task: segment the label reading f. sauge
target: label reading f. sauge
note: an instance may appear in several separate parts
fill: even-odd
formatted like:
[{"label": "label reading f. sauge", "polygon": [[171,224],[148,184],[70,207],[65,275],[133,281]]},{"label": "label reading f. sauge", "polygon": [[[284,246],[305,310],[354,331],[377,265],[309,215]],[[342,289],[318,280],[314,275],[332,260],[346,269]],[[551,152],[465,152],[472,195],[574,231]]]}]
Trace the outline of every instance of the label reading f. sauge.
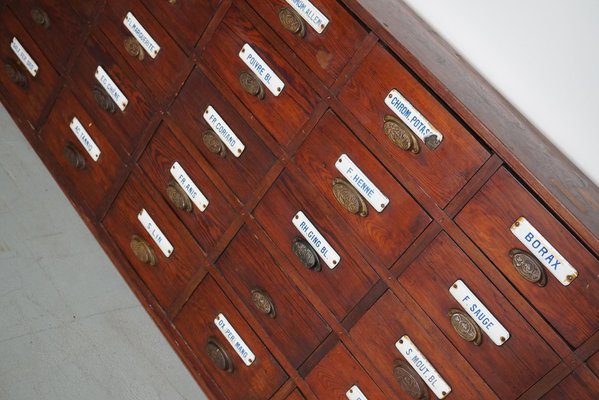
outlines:
[{"label": "label reading f. sauge", "polygon": [[296,12],[318,33],[321,34],[329,23],[329,19],[317,8],[308,0],[286,0],[289,5],[291,5]]},{"label": "label reading f. sauge", "polygon": [[214,323],[219,329],[222,334],[242,360],[246,366],[250,366],[255,360],[255,356],[254,354],[222,313],[215,318]]},{"label": "label reading f. sauge", "polygon": [[274,96],[278,96],[283,90],[285,85],[283,82],[255,51],[247,42],[240,51],[239,56],[241,59],[260,80],[269,90]]},{"label": "label reading f. sauge", "polygon": [[302,211],[298,211],[292,220],[295,227],[317,253],[321,259],[325,262],[330,269],[334,269],[340,262],[340,257],[328,242],[309,220]]},{"label": "label reading f. sauge", "polygon": [[128,12],[124,18],[123,23],[127,29],[131,32],[134,37],[143,48],[146,52],[151,58],[155,58],[158,54],[160,50],[160,47],[148,32],[144,28],[139,21],[135,18],[131,12]]},{"label": "label reading f. sauge", "polygon": [[70,128],[73,133],[77,138],[82,145],[93,160],[93,161],[97,162],[101,154],[100,150],[89,134],[77,118],[74,116],[70,124]]}]

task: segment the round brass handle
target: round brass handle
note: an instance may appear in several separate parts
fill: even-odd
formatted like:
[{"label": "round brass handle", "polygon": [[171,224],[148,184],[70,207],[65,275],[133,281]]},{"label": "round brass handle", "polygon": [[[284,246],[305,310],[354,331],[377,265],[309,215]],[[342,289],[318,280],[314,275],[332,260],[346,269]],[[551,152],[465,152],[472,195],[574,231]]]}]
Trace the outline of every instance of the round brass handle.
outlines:
[{"label": "round brass handle", "polygon": [[130,246],[134,254],[142,263],[150,265],[155,266],[157,262],[156,256],[153,250],[148,243],[148,242],[139,236],[134,234],[131,238],[130,242]]},{"label": "round brass handle", "polygon": [[4,69],[8,76],[11,81],[17,85],[23,88],[28,88],[28,81],[26,76],[21,70],[17,63],[10,61],[6,61],[4,64]]},{"label": "round brass handle", "polygon": [[169,4],[174,5],[177,3],[177,0],[168,0],[169,2]]},{"label": "round brass handle", "polygon": [[513,266],[522,277],[523,278],[528,281],[536,284],[540,287],[544,287],[547,283],[547,278],[545,270],[538,260],[528,252],[515,248],[509,251],[509,255],[512,261]]},{"label": "round brass handle", "polygon": [[468,342],[471,342],[478,347],[482,341],[482,332],[480,328],[470,316],[461,310],[457,309],[450,309],[448,312],[452,327],[461,338]]},{"label": "round brass handle", "polygon": [[420,151],[420,146],[417,138],[404,122],[392,115],[385,115],[383,127],[385,133],[391,142],[396,146],[405,151],[409,151],[417,155]]},{"label": "round brass handle", "polygon": [[130,36],[124,39],[124,47],[128,54],[136,58],[140,61],[143,61],[145,57],[145,53],[140,43],[134,38],[134,37]]},{"label": "round brass handle", "polygon": [[72,166],[76,169],[81,170],[85,169],[86,164],[84,156],[80,153],[78,149],[70,142],[65,145],[63,149],[63,153],[68,162]]},{"label": "round brass handle", "polygon": [[257,310],[273,319],[276,318],[276,309],[271,297],[263,290],[259,288],[255,288],[251,290],[251,298],[254,305]]},{"label": "round brass handle", "polygon": [[295,237],[292,243],[292,249],[293,253],[297,256],[301,263],[308,269],[316,271],[321,271],[321,266],[320,261],[318,255],[314,249],[310,245],[307,241],[299,237]]},{"label": "round brass handle", "polygon": [[108,113],[113,114],[117,111],[117,106],[115,103],[106,92],[102,89],[96,86],[92,87],[92,95],[97,104]]},{"label": "round brass handle", "polygon": [[226,149],[225,145],[219,137],[213,131],[209,130],[203,133],[202,138],[204,144],[208,149],[212,153],[216,154],[222,158],[226,158]]},{"label": "round brass handle", "polygon": [[245,71],[241,71],[239,74],[239,80],[242,87],[247,93],[258,98],[260,100],[264,99],[265,95],[265,91],[262,82],[252,73]]},{"label": "round brass handle", "polygon": [[429,400],[429,395],[427,387],[425,383],[413,368],[405,362],[400,360],[395,360],[393,368],[394,377],[404,392],[414,399],[417,400]]},{"label": "round brass handle", "polygon": [[334,178],[332,184],[332,190],[335,198],[347,211],[353,214],[357,214],[363,217],[368,216],[368,210],[366,202],[356,189],[344,179],[338,178]]},{"label": "round brass handle", "polygon": [[184,190],[180,186],[176,181],[172,180],[167,184],[166,191],[168,197],[174,206],[186,212],[191,213],[193,209],[193,204],[190,198]]},{"label": "round brass handle", "polygon": [[229,373],[233,373],[234,369],[234,365],[232,360],[228,353],[224,348],[217,340],[217,339],[212,336],[208,338],[206,345],[206,352],[208,356],[212,361],[218,369],[225,371]]},{"label": "round brass handle", "polygon": [[279,10],[279,19],[281,24],[285,29],[301,38],[304,38],[306,34],[306,29],[305,24],[302,18],[296,11],[289,7],[284,7]]},{"label": "round brass handle", "polygon": [[43,9],[38,7],[35,7],[30,10],[30,14],[34,22],[39,25],[46,29],[49,29],[51,25],[50,19],[48,15]]}]

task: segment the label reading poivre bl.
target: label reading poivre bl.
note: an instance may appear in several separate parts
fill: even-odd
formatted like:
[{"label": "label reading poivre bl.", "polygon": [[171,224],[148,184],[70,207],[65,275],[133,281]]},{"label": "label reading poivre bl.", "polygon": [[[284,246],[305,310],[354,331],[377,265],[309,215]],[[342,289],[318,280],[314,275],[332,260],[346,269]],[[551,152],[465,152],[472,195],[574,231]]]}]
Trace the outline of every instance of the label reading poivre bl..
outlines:
[{"label": "label reading poivre bl.", "polygon": [[69,125],[71,130],[76,137],[83,146],[92,159],[93,161],[97,162],[101,154],[100,150],[89,134],[77,118],[73,116],[73,118]]},{"label": "label reading poivre bl.", "polygon": [[295,227],[317,253],[321,259],[325,262],[330,269],[334,269],[340,262],[340,257],[338,254],[321,234],[308,219],[302,211],[298,211],[296,215],[293,217],[292,221]]},{"label": "label reading poivre bl.", "polygon": [[567,286],[578,276],[577,270],[548,242],[524,217],[520,217],[511,227],[512,232],[527,248],[551,273],[562,285]]},{"label": "label reading poivre bl.", "polygon": [[246,366],[250,366],[255,360],[255,356],[253,353],[229,322],[221,312],[214,320],[214,323],[219,329],[222,334],[242,360]]},{"label": "label reading poivre bl.", "polygon": [[11,43],[11,48],[15,54],[21,62],[33,77],[35,77],[39,69],[38,65],[35,62],[29,54],[23,47],[19,41],[13,36]]},{"label": "label reading poivre bl.", "polygon": [[239,56],[241,59],[270,91],[275,96],[279,96],[283,90],[285,85],[283,82],[255,51],[250,45],[246,43],[239,52]]},{"label": "label reading poivre bl.", "polygon": [[337,169],[348,181],[371,205],[378,213],[382,212],[389,202],[389,200],[352,161],[346,154],[342,154],[338,159],[335,165]]},{"label": "label reading poivre bl.", "polygon": [[138,219],[148,233],[161,250],[164,255],[168,258],[173,253],[174,249],[171,244],[144,208],[138,214]]},{"label": "label reading poivre bl.", "polygon": [[498,346],[503,345],[509,339],[510,334],[480,300],[472,292],[463,281],[457,280],[449,289],[450,294],[458,301],[461,306],[489,338]]},{"label": "label reading poivre bl.", "polygon": [[208,200],[178,162],[174,162],[170,170],[171,174],[178,184],[184,191],[191,200],[201,212],[205,211],[209,204]]},{"label": "label reading poivre bl.", "polygon": [[437,398],[442,399],[446,397],[451,392],[451,388],[419,350],[406,334],[396,342],[396,347],[409,364],[410,364],[436,396]]},{"label": "label reading poivre bl.", "polygon": [[210,104],[204,112],[204,118],[212,129],[235,157],[239,157],[245,149],[245,145],[240,140],[233,131]]},{"label": "label reading poivre bl.", "polygon": [[329,19],[317,8],[308,0],[286,0],[289,5],[291,5],[296,12],[318,33],[321,34],[329,23]]},{"label": "label reading poivre bl.", "polygon": [[148,32],[144,28],[139,21],[135,18],[131,12],[128,12],[124,18],[123,23],[127,29],[131,32],[133,36],[143,48],[150,57],[154,59],[158,54],[160,50],[160,47]]},{"label": "label reading poivre bl.", "polygon": [[353,385],[346,393],[346,396],[348,400],[368,400],[367,398],[362,392],[357,385]]},{"label": "label reading poivre bl.", "polygon": [[112,99],[117,105],[121,111],[124,111],[128,104],[128,100],[127,98],[118,87],[103,68],[104,67],[98,66],[95,75],[96,80],[99,82]]}]

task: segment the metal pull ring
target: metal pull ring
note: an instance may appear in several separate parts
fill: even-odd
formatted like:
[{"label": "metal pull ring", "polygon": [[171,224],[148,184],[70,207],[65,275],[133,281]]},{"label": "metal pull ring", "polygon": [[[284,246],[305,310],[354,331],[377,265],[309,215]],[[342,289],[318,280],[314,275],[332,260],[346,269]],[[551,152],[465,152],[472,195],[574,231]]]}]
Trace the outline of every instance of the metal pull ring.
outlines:
[{"label": "metal pull ring", "polygon": [[239,80],[242,87],[247,93],[258,98],[259,100],[263,100],[265,96],[265,92],[264,87],[262,83],[253,73],[245,71],[239,72]]},{"label": "metal pull ring", "polygon": [[155,266],[157,262],[156,256],[153,250],[148,243],[148,242],[139,236],[134,234],[131,238],[130,243],[130,247],[137,259],[143,263],[151,266]]},{"label": "metal pull ring", "polygon": [[86,163],[84,157],[73,144],[68,142],[63,149],[63,153],[65,157],[71,166],[78,170],[82,170],[85,169]]},{"label": "metal pull ring", "polygon": [[207,341],[205,349],[208,356],[212,361],[218,369],[222,370],[229,373],[233,373],[234,369],[234,365],[231,358],[223,346],[219,343],[215,337],[210,336]]},{"label": "metal pull ring", "polygon": [[188,213],[191,213],[193,209],[193,205],[191,199],[187,194],[180,186],[176,181],[172,180],[167,184],[166,191],[168,197],[171,202],[175,207],[184,211]]},{"label": "metal pull ring", "polygon": [[43,9],[38,7],[35,7],[30,10],[30,14],[32,18],[35,23],[41,26],[45,29],[49,29],[51,25],[50,19],[48,15]]},{"label": "metal pull ring", "polygon": [[420,151],[420,146],[417,138],[411,130],[407,127],[403,121],[391,115],[385,115],[383,127],[385,133],[391,142],[396,146],[405,151],[409,151],[417,155]]},{"label": "metal pull ring", "polygon": [[448,314],[453,328],[461,338],[468,342],[471,342],[478,347],[482,341],[482,332],[480,328],[468,314],[458,309],[449,309]]},{"label": "metal pull ring", "polygon": [[397,382],[405,393],[416,400],[428,400],[429,396],[427,388],[425,383],[413,368],[405,362],[400,360],[395,360],[393,370],[394,376]]},{"label": "metal pull ring", "polygon": [[28,86],[28,82],[27,77],[21,70],[17,63],[12,61],[6,61],[4,64],[4,69],[8,76],[11,81],[22,88],[26,89]]},{"label": "metal pull ring", "polygon": [[509,255],[512,260],[512,264],[520,275],[526,280],[536,284],[540,287],[544,287],[547,283],[547,278],[545,270],[538,260],[528,252],[515,248],[509,251]]},{"label": "metal pull ring", "polygon": [[226,157],[226,147],[222,141],[212,130],[208,130],[203,133],[202,138],[204,144],[208,149],[211,152],[218,155],[219,157],[224,158]]},{"label": "metal pull ring", "polygon": [[368,214],[368,210],[366,202],[356,189],[344,179],[340,178],[333,178],[332,189],[335,198],[347,211],[353,214],[357,214],[365,218]]},{"label": "metal pull ring", "polygon": [[276,309],[272,299],[265,291],[259,288],[255,288],[251,290],[251,298],[254,305],[257,310],[273,319],[276,318]]},{"label": "metal pull ring", "polygon": [[92,87],[92,95],[97,104],[104,110],[110,114],[114,114],[117,110],[117,106],[107,93],[102,89],[96,86]]},{"label": "metal pull ring", "polygon": [[128,54],[138,59],[139,61],[143,61],[145,57],[145,53],[140,43],[132,35],[124,39],[124,47]]},{"label": "metal pull ring", "polygon": [[315,271],[321,271],[322,268],[320,262],[318,255],[314,249],[310,245],[307,241],[299,237],[293,239],[292,245],[292,249],[293,253],[297,256],[300,261],[307,269]]},{"label": "metal pull ring", "polygon": [[302,18],[296,11],[289,7],[284,7],[279,10],[279,19],[281,24],[285,29],[301,38],[304,38],[306,34],[306,29],[305,24]]}]

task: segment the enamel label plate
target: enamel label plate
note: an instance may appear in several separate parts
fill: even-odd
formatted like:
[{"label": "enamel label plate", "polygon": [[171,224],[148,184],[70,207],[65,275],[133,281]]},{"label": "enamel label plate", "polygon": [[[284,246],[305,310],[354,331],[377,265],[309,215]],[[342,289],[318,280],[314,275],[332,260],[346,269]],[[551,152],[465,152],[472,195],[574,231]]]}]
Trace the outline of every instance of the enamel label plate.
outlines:
[{"label": "enamel label plate", "polygon": [[250,349],[222,313],[215,318],[214,323],[219,329],[222,334],[242,360],[246,366],[250,366],[255,360],[255,356]]},{"label": "enamel label plate", "polygon": [[145,229],[162,252],[167,258],[173,253],[174,249],[171,244],[158,227],[150,216],[144,208],[138,213],[138,219]]},{"label": "enamel label plate", "polygon": [[229,150],[235,157],[239,157],[241,155],[245,148],[244,144],[239,139],[232,130],[210,104],[204,112],[204,118],[209,125]]},{"label": "enamel label plate", "polygon": [[334,269],[340,262],[340,257],[336,251],[332,247],[320,233],[308,219],[302,211],[298,211],[292,220],[295,227],[317,253],[321,259],[325,262],[330,269]]},{"label": "enamel label plate", "polygon": [[291,5],[296,12],[318,33],[321,34],[329,23],[329,19],[313,5],[310,1],[306,0],[286,0],[289,5]]},{"label": "enamel label plate", "polygon": [[189,196],[192,201],[201,212],[205,211],[209,204],[208,200],[177,161],[172,166],[170,170],[171,174],[175,179],[179,185],[185,192]]},{"label": "enamel label plate", "polygon": [[378,213],[382,212],[389,202],[389,200],[368,178],[353,162],[346,154],[342,154],[338,159],[335,165],[337,169],[347,180],[371,205]]},{"label": "enamel label plate", "polygon": [[353,385],[346,393],[346,396],[348,400],[367,400],[367,398],[362,392],[357,385]]},{"label": "enamel label plate", "polygon": [[102,67],[98,66],[96,71],[95,76],[97,80],[107,92],[111,98],[117,105],[121,111],[124,111],[128,104],[128,100],[118,87]]},{"label": "enamel label plate", "polygon": [[152,58],[156,58],[160,50],[160,46],[156,42],[133,15],[131,12],[128,12],[123,21],[123,23],[127,29],[131,32],[134,37],[143,48],[146,52]]},{"label": "enamel label plate", "polygon": [[93,160],[93,161],[97,162],[101,154],[101,151],[80,122],[80,121],[74,116],[70,124],[70,128],[73,133],[77,138],[82,145]]},{"label": "enamel label plate", "polygon": [[269,90],[274,96],[279,96],[283,90],[285,85],[283,82],[274,72],[262,59],[247,42],[240,51],[239,56],[242,60]]},{"label": "enamel label plate", "polygon": [[15,54],[26,68],[33,77],[35,77],[39,69],[38,65],[35,62],[24,48],[16,38],[17,37],[13,37],[11,44],[11,48]]}]

